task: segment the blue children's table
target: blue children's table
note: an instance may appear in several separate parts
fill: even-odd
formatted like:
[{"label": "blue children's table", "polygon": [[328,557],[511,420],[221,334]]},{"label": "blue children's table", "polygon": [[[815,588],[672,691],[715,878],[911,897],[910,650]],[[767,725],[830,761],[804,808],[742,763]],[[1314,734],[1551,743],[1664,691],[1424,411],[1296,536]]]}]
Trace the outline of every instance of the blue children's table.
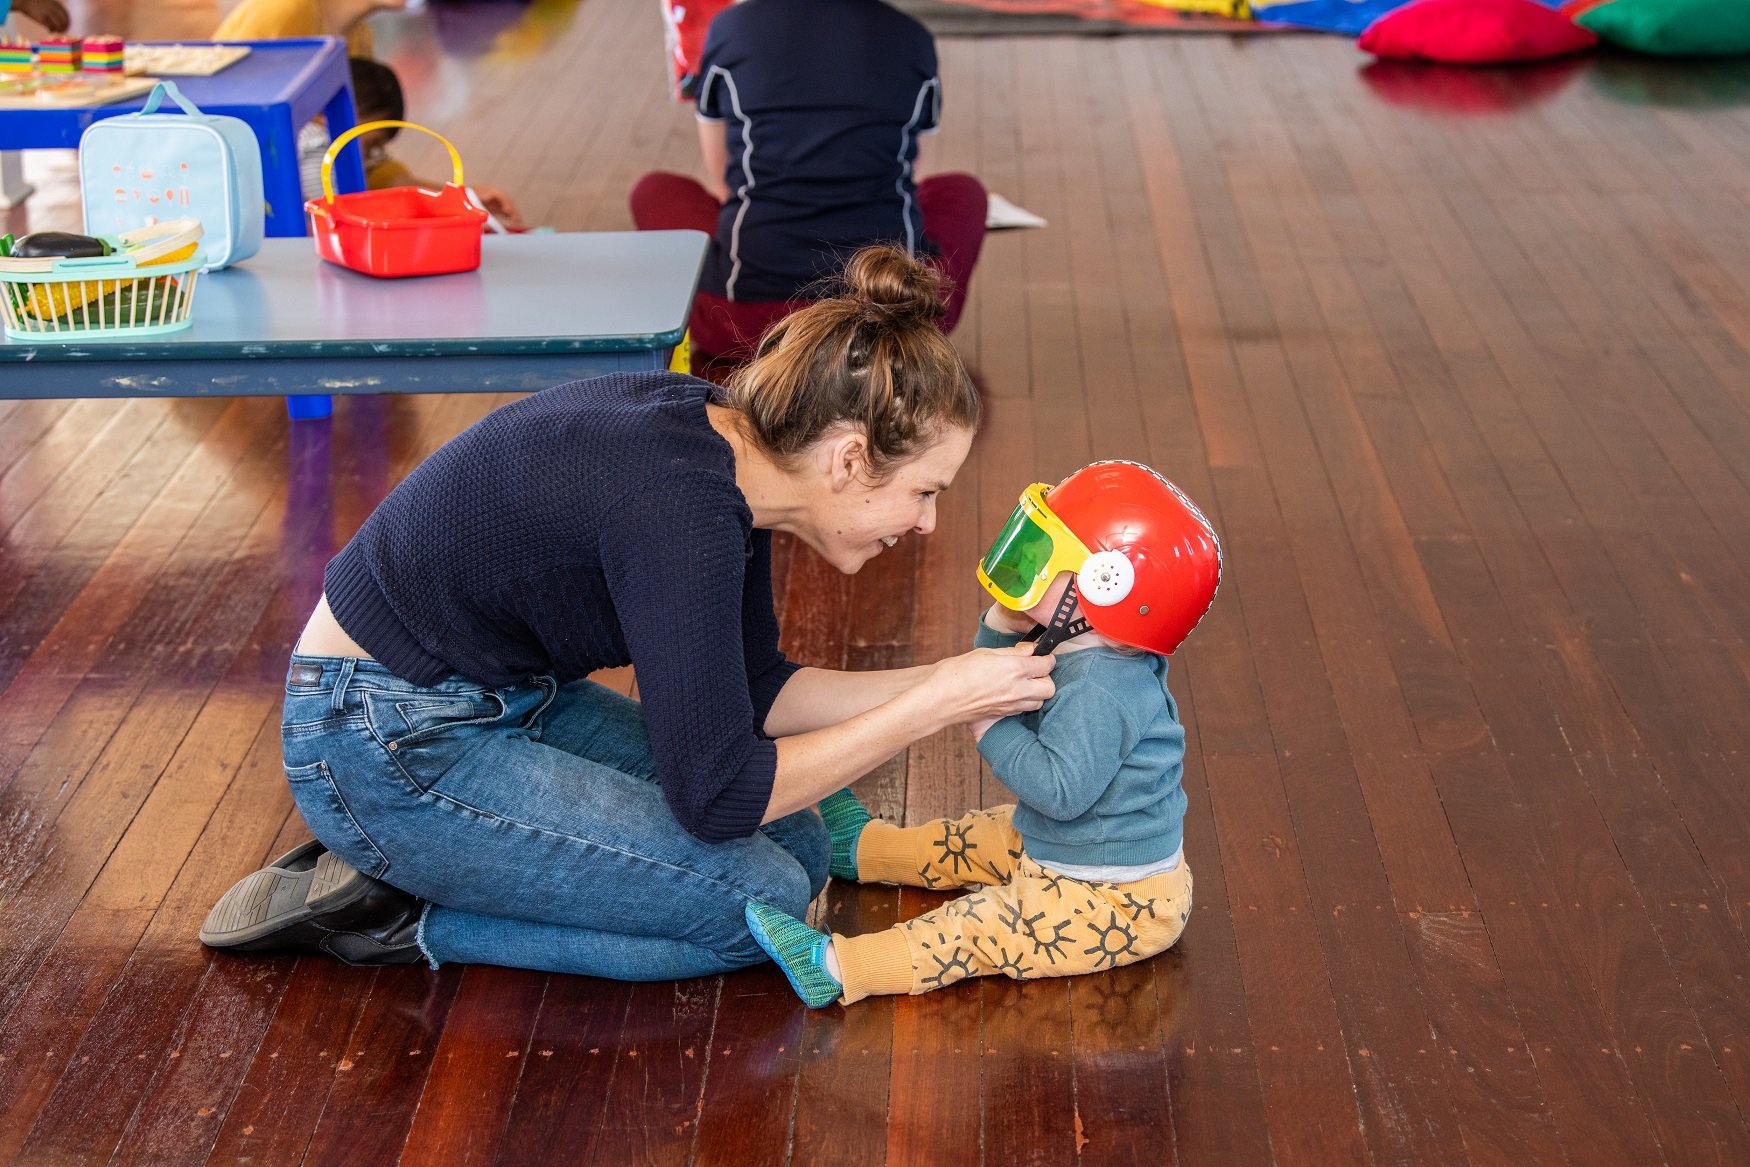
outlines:
[{"label": "blue children's table", "polygon": [[[239,117],[253,128],[262,148],[264,188],[268,207],[266,235],[289,236],[306,234],[296,140],[299,129],[322,114],[334,138],[356,123],[344,40],[336,38],[310,38],[273,41],[226,42],[250,45],[250,54],[214,75],[171,77],[182,94],[206,113]],[[146,100],[142,98],[98,106],[61,109],[8,110],[0,119],[0,151],[49,148],[76,149],[83,131],[97,120],[138,111]],[[335,163],[336,190],[346,192],[365,189],[359,151],[349,148]]]},{"label": "blue children's table", "polygon": [[188,329],[141,339],[51,343],[10,339],[0,344],[0,398],[272,395],[296,402],[332,394],[528,391],[608,371],[663,368],[684,332],[708,237],[695,231],[487,235],[480,269],[471,273],[381,280],[318,260],[308,239],[268,239],[258,254],[236,267],[198,277]]}]

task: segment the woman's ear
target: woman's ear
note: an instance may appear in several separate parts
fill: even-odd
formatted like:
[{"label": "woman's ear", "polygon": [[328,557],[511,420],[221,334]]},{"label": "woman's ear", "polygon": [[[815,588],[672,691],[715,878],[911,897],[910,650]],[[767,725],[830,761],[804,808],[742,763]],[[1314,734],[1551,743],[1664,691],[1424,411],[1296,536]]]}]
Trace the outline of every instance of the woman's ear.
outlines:
[{"label": "woman's ear", "polygon": [[827,471],[832,488],[835,492],[843,491],[853,484],[868,480],[868,444],[866,436],[859,431],[846,429],[826,440]]}]

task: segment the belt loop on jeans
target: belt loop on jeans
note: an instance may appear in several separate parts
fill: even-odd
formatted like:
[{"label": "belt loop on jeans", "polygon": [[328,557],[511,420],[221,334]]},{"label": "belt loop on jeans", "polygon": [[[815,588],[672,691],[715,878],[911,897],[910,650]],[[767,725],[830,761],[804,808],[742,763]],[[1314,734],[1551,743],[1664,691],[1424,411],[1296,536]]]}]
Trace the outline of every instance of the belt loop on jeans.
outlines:
[{"label": "belt loop on jeans", "polygon": [[338,677],[331,694],[331,711],[337,715],[343,711],[345,695],[350,681],[353,675],[356,662],[355,658],[345,657],[341,661]]}]

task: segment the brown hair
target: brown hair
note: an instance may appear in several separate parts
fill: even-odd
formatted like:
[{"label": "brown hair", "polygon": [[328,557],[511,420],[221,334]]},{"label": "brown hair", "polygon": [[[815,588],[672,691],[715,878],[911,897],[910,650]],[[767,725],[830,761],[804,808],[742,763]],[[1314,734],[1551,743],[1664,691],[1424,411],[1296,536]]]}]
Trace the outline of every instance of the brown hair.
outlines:
[{"label": "brown hair", "polygon": [[815,302],[771,326],[761,339],[753,359],[730,375],[726,403],[741,411],[750,437],[780,466],[791,467],[799,455],[836,424],[849,423],[868,437],[868,470],[879,481],[898,463],[927,447],[945,427],[976,428],[982,411],[978,395],[957,353],[938,327],[946,277],[897,246],[879,245],[858,250],[846,263],[836,295]]}]

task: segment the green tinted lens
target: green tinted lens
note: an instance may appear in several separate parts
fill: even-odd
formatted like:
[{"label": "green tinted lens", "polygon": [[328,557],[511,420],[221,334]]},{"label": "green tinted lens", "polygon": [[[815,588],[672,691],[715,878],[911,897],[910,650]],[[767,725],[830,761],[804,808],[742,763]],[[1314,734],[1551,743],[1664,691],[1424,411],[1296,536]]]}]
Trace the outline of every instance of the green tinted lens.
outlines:
[{"label": "green tinted lens", "polygon": [[1052,537],[1030,519],[1024,507],[1017,507],[993,543],[982,564],[983,570],[994,586],[1006,596],[1017,600],[1025,596],[1034,581],[1050,560],[1053,548]]}]

